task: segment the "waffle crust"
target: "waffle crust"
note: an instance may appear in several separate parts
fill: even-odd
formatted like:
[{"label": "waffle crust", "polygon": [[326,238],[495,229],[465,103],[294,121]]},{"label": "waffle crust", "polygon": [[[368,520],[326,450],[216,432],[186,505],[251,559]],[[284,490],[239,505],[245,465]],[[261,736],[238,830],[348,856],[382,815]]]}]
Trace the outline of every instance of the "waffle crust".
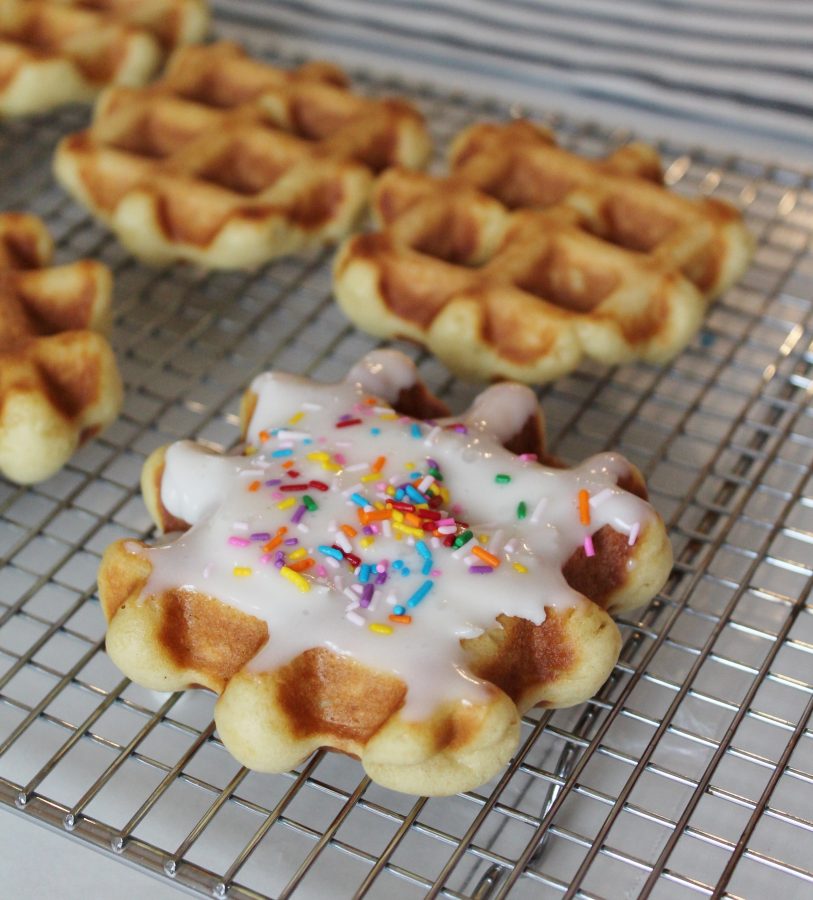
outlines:
[{"label": "waffle crust", "polygon": [[145,83],[175,46],[200,41],[208,28],[209,16],[204,0],[7,0],[0,0],[0,117],[40,113],[69,102],[91,102],[102,88],[110,84],[137,85]]},{"label": "waffle crust", "polygon": [[304,247],[337,241],[350,230],[366,206],[373,174],[390,165],[422,166],[430,150],[422,117],[404,101],[365,99],[350,92],[344,74],[333,65],[314,63],[287,72],[250,58],[237,46],[226,42],[205,47],[185,48],[175,53],[162,80],[145,89],[112,88],[99,99],[91,128],[62,140],[55,158],[55,174],[70,193],[110,227],[130,251],[149,264],[186,260],[211,268],[251,268]]},{"label": "waffle crust", "polygon": [[685,198],[663,187],[657,153],[646,145],[632,144],[602,161],[589,161],[557,147],[550,133],[524,120],[505,125],[476,125],[459,135],[450,149],[451,177],[440,179],[396,169],[383,173],[374,190],[373,208],[378,230],[349,239],[341,248],[334,266],[334,289],[341,308],[357,326],[380,337],[405,337],[428,347],[458,375],[477,380],[507,378],[532,383],[547,382],[574,369],[586,357],[611,365],[638,359],[661,364],[678,354],[700,327],[709,301],[727,288],[743,273],[752,253],[752,241],[735,209],[721,200]]},{"label": "waffle crust", "polygon": [[99,262],[84,260],[63,266],[49,267],[53,247],[49,234],[40,220],[30,215],[8,213],[0,215],[0,473],[14,482],[26,484],[44,480],[61,468],[78,446],[114,420],[121,405],[122,387],[112,351],[102,333],[108,321],[112,281],[109,271]]}]

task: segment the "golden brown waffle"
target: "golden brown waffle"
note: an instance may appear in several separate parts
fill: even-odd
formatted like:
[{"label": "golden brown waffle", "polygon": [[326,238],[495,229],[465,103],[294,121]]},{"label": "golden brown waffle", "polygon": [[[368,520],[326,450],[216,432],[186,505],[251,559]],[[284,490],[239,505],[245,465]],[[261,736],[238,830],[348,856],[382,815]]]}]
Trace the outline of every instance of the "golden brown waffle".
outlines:
[{"label": "golden brown waffle", "polygon": [[287,72],[250,58],[234,44],[222,43],[177,51],[161,81],[145,89],[111,89],[99,99],[92,128],[62,141],[55,160],[56,175],[71,194],[111,227],[130,251],[149,263],[161,264],[184,258],[214,268],[249,268],[309,245],[334,241],[347,233],[365,207],[373,173],[394,164],[421,166],[430,152],[422,117],[409,105],[399,100],[370,100],[349,92],[343,74],[332,65],[315,63]]},{"label": "golden brown waffle", "polygon": [[586,160],[556,146],[552,134],[524,120],[505,125],[478,124],[459,135],[450,149],[451,178],[437,179],[396,169],[383,174],[374,191],[373,207],[380,230],[347,240],[335,263],[335,293],[342,308],[356,325],[380,337],[408,337],[428,347],[459,375],[476,379],[510,378],[533,383],[548,381],[574,369],[585,356],[611,365],[639,358],[662,364],[681,350],[699,328],[709,300],[731,285],[745,271],[753,243],[734,207],[713,198],[687,199],[663,187],[657,153],[642,144],[629,145],[602,161]]},{"label": "golden brown waffle", "polygon": [[97,332],[106,327],[110,307],[111,277],[105,266],[89,259],[58,267],[49,267],[53,249],[49,234],[40,220],[26,214],[0,213],[0,474],[18,483],[32,483],[50,477],[65,463],[79,445],[114,420],[121,405],[122,388],[112,352],[106,340]]},{"label": "golden brown waffle", "polygon": [[[422,385],[411,362],[395,351],[375,351],[360,362],[343,385],[320,385],[271,372],[256,379],[241,406],[246,455],[223,456],[186,441],[159,449],[146,461],[142,480],[145,502],[158,527],[178,533],[157,549],[139,541],[118,541],[104,555],[98,579],[110,657],[131,678],[150,689],[175,690],[202,685],[220,694],[215,713],[220,737],[241,763],[262,771],[286,771],[320,746],[357,756],[373,780],[399,791],[437,795],[475,788],[497,774],[517,748],[520,714],[534,705],[558,707],[581,703],[600,687],[617,660],[621,635],[608,613],[646,603],[666,581],[673,556],[662,522],[647,502],[642,477],[629,463],[611,453],[595,457],[574,469],[545,469],[533,461],[544,456],[544,431],[536,397],[528,387],[504,383],[485,390],[461,418],[420,423],[394,415],[441,417],[447,410]],[[420,469],[401,502],[395,490],[414,458]],[[423,581],[422,598],[405,599]]]},{"label": "golden brown waffle", "polygon": [[0,0],[0,117],[42,112],[69,102],[89,102],[107,84],[137,85],[145,83],[155,72],[170,50],[179,45],[202,40],[208,27],[209,16],[205,0],[50,0]]}]

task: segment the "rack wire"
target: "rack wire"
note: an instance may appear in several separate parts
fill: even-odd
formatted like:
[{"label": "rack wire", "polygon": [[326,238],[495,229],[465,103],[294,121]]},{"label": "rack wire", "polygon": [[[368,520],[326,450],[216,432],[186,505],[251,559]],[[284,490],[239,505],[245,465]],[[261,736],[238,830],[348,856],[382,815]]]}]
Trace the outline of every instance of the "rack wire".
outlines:
[{"label": "rack wire", "polygon": [[[223,748],[211,723],[213,696],[203,692],[160,696],[123,679],[104,654],[104,624],[95,593],[95,575],[103,548],[119,537],[150,534],[138,487],[141,463],[155,446],[190,435],[222,449],[236,441],[238,396],[254,374],[270,366],[334,380],[376,343],[347,325],[331,300],[328,250],[283,260],[252,274],[210,274],[184,266],[157,271],[140,266],[54,186],[48,171],[57,136],[80,127],[88,113],[70,109],[52,117],[0,125],[0,208],[25,208],[45,217],[57,240],[60,259],[97,256],[115,270],[117,310],[112,337],[128,388],[122,418],[49,482],[27,489],[0,484],[0,803],[193,892],[232,897],[506,897],[763,897],[802,898],[813,891],[813,608],[813,413],[813,188],[811,174],[662,141],[668,181],[676,190],[725,197],[739,204],[759,242],[753,265],[740,284],[712,307],[702,334],[668,368],[588,366],[540,391],[553,450],[571,462],[610,447],[621,450],[643,470],[675,546],[676,566],[663,592],[647,609],[619,621],[626,643],[613,675],[595,699],[575,710],[533,712],[523,719],[521,745],[509,767],[488,786],[452,798],[416,799],[372,785],[354,760],[319,751],[294,772],[272,777],[242,770]],[[494,102],[356,73],[356,83],[369,93],[407,93],[426,113],[439,148],[471,120],[519,113]],[[630,139],[630,134],[557,115],[536,114],[579,153],[600,154]],[[462,408],[477,389],[451,379],[439,363],[409,347],[426,381],[456,408]],[[273,61],[283,59],[265,33],[221,20],[220,32],[239,37]]]}]

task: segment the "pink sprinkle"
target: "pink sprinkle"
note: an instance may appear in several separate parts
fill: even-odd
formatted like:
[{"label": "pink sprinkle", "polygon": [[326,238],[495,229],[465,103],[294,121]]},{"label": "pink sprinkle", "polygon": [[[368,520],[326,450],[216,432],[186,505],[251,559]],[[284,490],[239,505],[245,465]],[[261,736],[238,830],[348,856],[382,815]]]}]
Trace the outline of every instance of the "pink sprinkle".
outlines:
[{"label": "pink sprinkle", "polygon": [[232,536],[228,539],[228,543],[233,546],[242,547],[248,546],[250,542],[248,539],[243,538],[236,536]]},{"label": "pink sprinkle", "polygon": [[628,546],[633,546],[636,542],[639,534],[640,528],[640,523],[636,521],[632,526],[629,533],[628,542]]},{"label": "pink sprinkle", "polygon": [[327,577],[327,571],[323,565],[320,564],[315,567],[314,571],[317,577]]},{"label": "pink sprinkle", "polygon": [[432,577],[438,577],[442,575],[442,571],[438,569],[433,569],[430,573]]},{"label": "pink sprinkle", "polygon": [[437,526],[441,526],[454,525],[455,523],[455,518],[447,517],[436,521]]},{"label": "pink sprinkle", "polygon": [[270,564],[273,560],[273,553],[264,553],[260,558],[260,562],[265,565]]},{"label": "pink sprinkle", "polygon": [[347,461],[343,453],[338,452],[334,454],[335,461],[341,465],[345,465]]},{"label": "pink sprinkle", "polygon": [[536,461],[538,458],[537,454],[533,453],[524,453],[519,455],[519,460],[524,461]]},{"label": "pink sprinkle", "polygon": [[595,552],[591,535],[586,535],[584,541],[584,547],[585,553],[587,557],[595,557]]},{"label": "pink sprinkle", "polygon": [[276,501],[281,500],[285,498],[285,494],[277,490],[272,492],[272,499]]}]

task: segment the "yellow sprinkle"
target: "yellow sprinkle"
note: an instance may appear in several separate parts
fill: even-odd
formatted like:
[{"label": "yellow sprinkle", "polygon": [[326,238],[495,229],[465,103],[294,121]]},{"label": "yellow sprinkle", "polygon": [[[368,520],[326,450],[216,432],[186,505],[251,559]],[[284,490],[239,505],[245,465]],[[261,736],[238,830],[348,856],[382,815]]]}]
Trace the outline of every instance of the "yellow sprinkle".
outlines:
[{"label": "yellow sprinkle", "polygon": [[377,473],[373,472],[363,476],[360,479],[362,483],[368,483],[372,481],[378,480],[381,476]]},{"label": "yellow sprinkle", "polygon": [[483,545],[487,544],[489,539],[489,535],[485,534],[482,534],[478,535],[478,541]]},{"label": "yellow sprinkle", "polygon": [[342,466],[336,463],[326,462],[322,464],[324,471],[338,472],[342,471]]},{"label": "yellow sprinkle", "polygon": [[391,485],[390,485],[386,488],[386,492],[388,496],[394,496],[396,492],[395,488]]},{"label": "yellow sprinkle", "polygon": [[359,541],[361,547],[365,549],[370,547],[374,542],[374,538],[371,536],[367,536]]},{"label": "yellow sprinkle", "polygon": [[394,522],[402,523],[404,520],[404,514],[402,511],[393,509],[392,516]]},{"label": "yellow sprinkle", "polygon": [[294,551],[289,554],[289,559],[294,561],[303,557],[307,555],[307,549],[300,547]]},{"label": "yellow sprinkle", "polygon": [[323,451],[314,451],[307,454],[306,458],[310,460],[319,461],[325,461],[329,460],[329,454]]},{"label": "yellow sprinkle", "polygon": [[517,562],[513,563],[513,568],[518,572],[522,574],[527,573],[527,568],[523,565]]},{"label": "yellow sprinkle", "polygon": [[246,577],[251,575],[253,571],[251,567],[243,566],[235,566],[233,569],[233,575],[236,577]]},{"label": "yellow sprinkle", "polygon": [[382,510],[386,508],[384,503],[380,501],[374,501],[373,504],[374,508],[378,510]]},{"label": "yellow sprinkle", "polygon": [[297,501],[293,498],[287,498],[277,504],[277,508],[281,510],[287,509],[293,506]]},{"label": "yellow sprinkle", "polygon": [[243,454],[246,456],[250,456],[256,454],[256,448],[251,445],[247,445],[244,449]]},{"label": "yellow sprinkle", "polygon": [[281,575],[290,581],[298,587],[300,591],[305,592],[310,590],[309,582],[299,573],[286,566],[282,566],[279,570]]},{"label": "yellow sprinkle", "polygon": [[389,420],[397,420],[400,416],[395,413],[383,413],[385,414],[380,414],[379,418],[386,421]]},{"label": "yellow sprinkle", "polygon": [[394,530],[418,537],[423,537],[424,533],[423,529],[404,525],[398,522],[393,522],[392,526]]},{"label": "yellow sprinkle", "polygon": [[304,416],[304,412],[300,411],[295,414],[289,419],[288,424],[294,425],[300,421]]},{"label": "yellow sprinkle", "polygon": [[379,634],[390,635],[393,633],[393,627],[380,623],[371,623],[369,626],[369,630]]},{"label": "yellow sprinkle", "polygon": [[404,467],[408,470],[414,469],[415,467],[415,463],[413,462],[406,462],[405,464],[404,462]]}]

